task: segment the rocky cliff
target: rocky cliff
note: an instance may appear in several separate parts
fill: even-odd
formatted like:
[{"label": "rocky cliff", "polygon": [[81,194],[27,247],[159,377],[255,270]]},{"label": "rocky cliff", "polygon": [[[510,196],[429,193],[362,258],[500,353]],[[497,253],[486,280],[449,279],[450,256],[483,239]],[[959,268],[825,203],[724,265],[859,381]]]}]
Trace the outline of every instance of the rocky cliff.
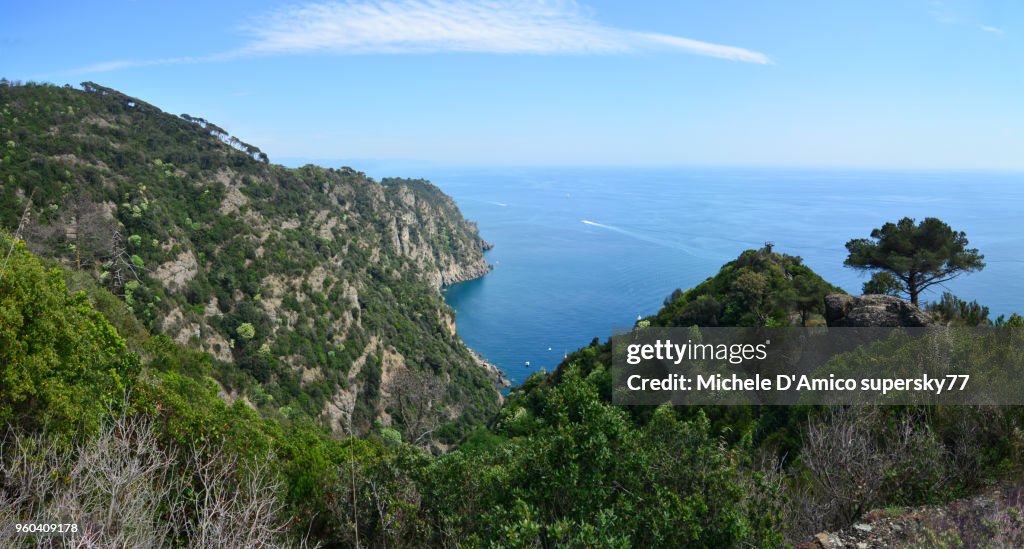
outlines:
[{"label": "rocky cliff", "polygon": [[831,294],[825,297],[825,318],[828,326],[846,327],[924,327],[932,323],[929,315],[912,304],[893,296],[872,294],[854,297],[844,294]]},{"label": "rocky cliff", "polygon": [[[390,225],[389,232],[393,247],[423,270],[431,284],[438,287],[451,285],[483,276],[489,272],[491,267],[482,256],[482,252],[492,248],[491,244],[480,238],[475,224],[464,219],[453,200],[427,181],[410,179],[386,178],[381,182],[386,194],[392,195],[396,201],[404,205],[407,210]],[[457,229],[457,233],[452,232],[453,227]]]},{"label": "rocky cliff", "polygon": [[374,421],[392,422],[390,384],[400,370],[414,370],[441,382],[445,394],[434,412],[457,427],[490,416],[499,400],[490,372],[480,366],[454,332],[454,313],[443,301],[439,287],[487,274],[489,268],[481,253],[489,247],[451,199],[427,181],[390,179],[379,182],[351,168],[327,169],[310,165],[291,170],[271,163],[259,148],[237,139],[210,121],[189,115],[173,116],[145,102],[88,82],[80,90],[36,85],[0,87],[0,143],[5,143],[0,164],[0,225],[13,231],[26,209],[30,218],[23,234],[33,252],[92,275],[125,302],[150,329],[205,352],[224,363],[219,381],[230,394],[244,393],[254,405],[325,420],[335,429],[367,430]]}]

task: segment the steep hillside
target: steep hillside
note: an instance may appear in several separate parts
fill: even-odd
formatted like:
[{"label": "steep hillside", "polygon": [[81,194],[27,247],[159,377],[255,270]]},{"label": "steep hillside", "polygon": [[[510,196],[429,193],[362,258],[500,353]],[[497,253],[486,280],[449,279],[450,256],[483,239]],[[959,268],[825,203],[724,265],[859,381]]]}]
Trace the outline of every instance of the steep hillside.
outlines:
[{"label": "steep hillside", "polygon": [[[82,90],[34,85],[0,88],[0,226],[14,231],[28,205],[29,216],[22,233],[32,251],[87,273],[123,299],[148,328],[209,353],[225,364],[218,379],[229,398],[243,398],[254,405],[321,419],[336,430],[366,431],[376,420],[398,426],[429,417],[432,431],[438,418],[448,425],[438,432],[450,440],[465,424],[490,417],[499,402],[492,375],[478,365],[455,333],[454,313],[442,300],[438,287],[483,275],[489,270],[481,252],[489,246],[444,193],[426,181],[393,179],[379,182],[351,169],[287,168],[271,164],[259,149],[230,136],[215,124],[189,115],[174,116],[114,90],[86,82]],[[434,389],[430,397],[412,405],[402,404],[403,388],[413,384]]]}]

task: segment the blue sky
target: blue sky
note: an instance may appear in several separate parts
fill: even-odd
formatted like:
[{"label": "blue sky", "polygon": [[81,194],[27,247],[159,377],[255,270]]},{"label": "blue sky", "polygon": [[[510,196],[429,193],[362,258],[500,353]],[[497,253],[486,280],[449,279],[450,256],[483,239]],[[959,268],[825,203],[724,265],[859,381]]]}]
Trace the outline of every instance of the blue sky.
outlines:
[{"label": "blue sky", "polygon": [[112,0],[97,2],[6,1],[0,21],[0,77],[65,84],[91,80],[138,97],[169,111],[204,117],[269,153],[273,161],[298,158],[337,160],[351,164],[400,161],[463,165],[755,165],[1024,170],[1024,1],[891,0],[850,2],[733,0],[644,2],[500,1],[276,1],[158,2]]}]

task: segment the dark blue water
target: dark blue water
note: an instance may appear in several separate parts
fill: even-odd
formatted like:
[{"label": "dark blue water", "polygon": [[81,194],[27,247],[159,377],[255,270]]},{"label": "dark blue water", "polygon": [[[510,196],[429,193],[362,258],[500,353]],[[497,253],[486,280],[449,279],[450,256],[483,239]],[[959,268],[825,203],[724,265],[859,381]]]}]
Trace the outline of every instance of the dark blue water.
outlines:
[{"label": "dark blue water", "polygon": [[[486,257],[496,268],[485,278],[453,286],[445,295],[457,312],[458,331],[469,346],[505,370],[515,383],[541,368],[552,369],[566,353],[589,343],[593,337],[607,338],[615,327],[631,326],[638,316],[656,312],[674,288],[688,288],[715,274],[722,265],[746,250],[774,240],[777,251],[804,257],[805,263],[829,281],[856,294],[867,277],[843,266],[847,240],[868,236],[872,228],[907,215],[918,219],[932,215],[967,233],[971,243],[986,255],[986,269],[945,284],[958,296],[990,306],[993,316],[1024,310],[1024,174],[833,171],[766,169],[455,169],[426,169],[428,177],[454,198],[465,215],[478,222],[482,236],[497,246]],[[936,299],[942,288],[923,299]]]}]

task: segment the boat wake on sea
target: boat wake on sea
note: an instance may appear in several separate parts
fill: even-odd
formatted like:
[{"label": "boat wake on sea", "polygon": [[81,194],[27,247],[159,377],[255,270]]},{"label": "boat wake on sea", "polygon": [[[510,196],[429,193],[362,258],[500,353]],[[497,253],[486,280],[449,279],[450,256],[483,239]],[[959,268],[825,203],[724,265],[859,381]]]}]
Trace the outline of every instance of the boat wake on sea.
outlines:
[{"label": "boat wake on sea", "polygon": [[718,259],[716,258],[710,258],[697,252],[691,248],[680,243],[665,240],[652,237],[617,227],[596,222],[584,219],[580,221],[586,225],[592,226],[609,230],[629,237],[648,242],[653,244],[678,250],[694,257],[705,259]]}]

